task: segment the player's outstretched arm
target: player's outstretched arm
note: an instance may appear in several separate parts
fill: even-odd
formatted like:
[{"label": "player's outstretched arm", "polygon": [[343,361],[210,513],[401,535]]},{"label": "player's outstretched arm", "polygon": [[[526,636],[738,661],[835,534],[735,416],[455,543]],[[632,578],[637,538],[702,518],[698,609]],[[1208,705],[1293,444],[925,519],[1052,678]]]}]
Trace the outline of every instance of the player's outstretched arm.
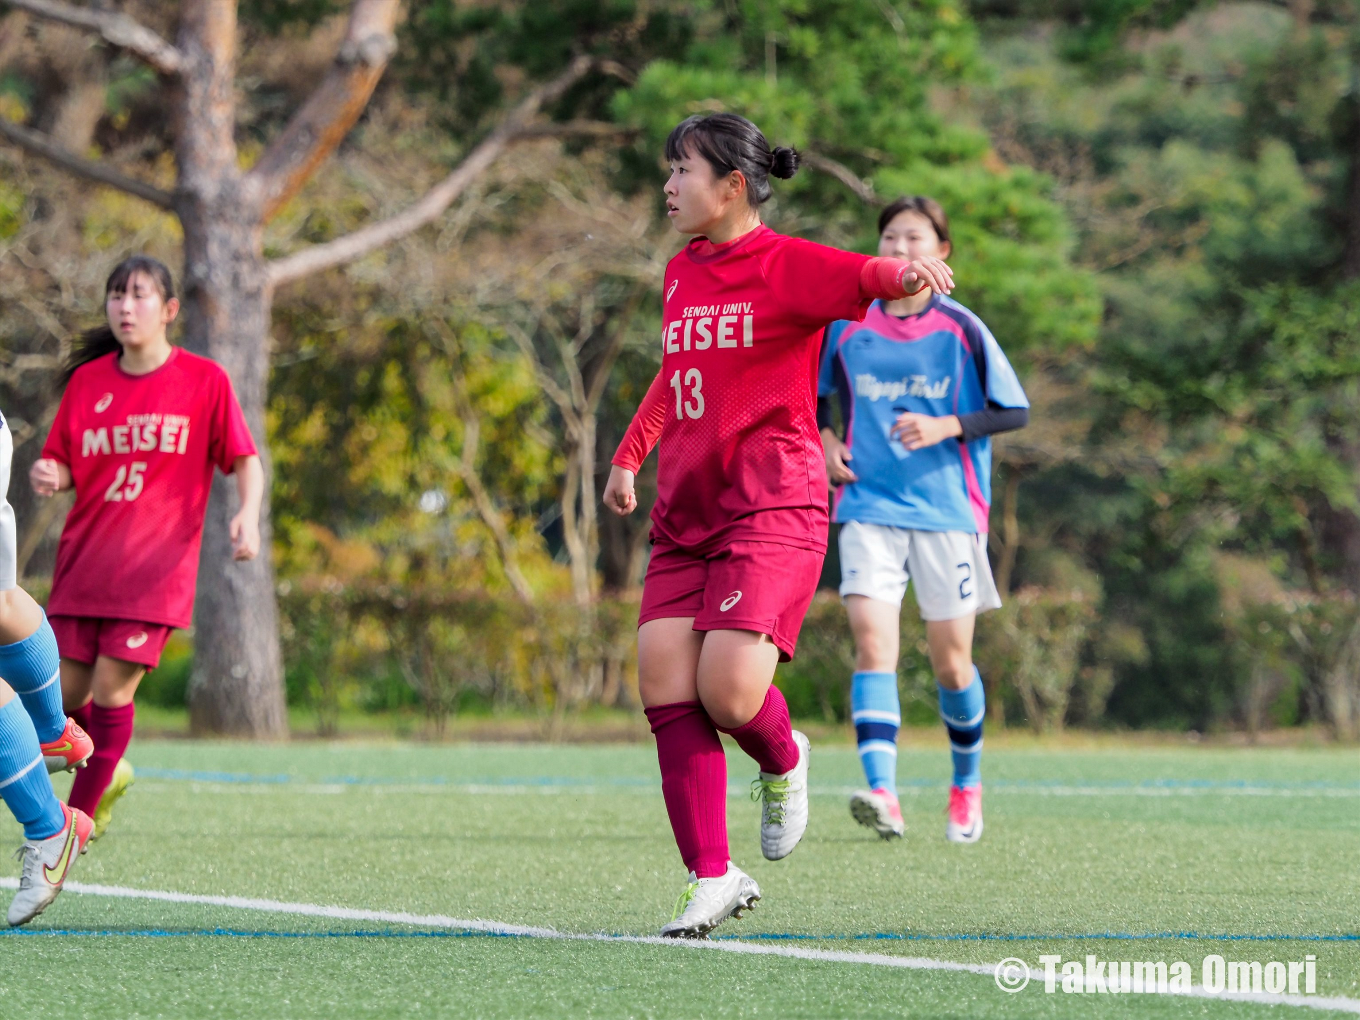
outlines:
[{"label": "player's outstretched arm", "polygon": [[68,466],[50,458],[39,458],[30,469],[30,482],[34,491],[38,496],[47,498],[72,487],[72,475]]},{"label": "player's outstretched arm", "polygon": [[232,543],[233,560],[251,560],[258,554],[261,540],[259,522],[264,486],[264,478],[261,461],[258,455],[236,457],[232,468],[237,481],[240,509],[230,522],[229,532]]},{"label": "player's outstretched arm", "polygon": [[914,260],[885,257],[869,258],[861,267],[860,284],[861,293],[867,298],[895,300],[914,295],[928,286],[938,294],[947,295],[952,291],[954,285],[951,268],[942,260],[928,255]]}]

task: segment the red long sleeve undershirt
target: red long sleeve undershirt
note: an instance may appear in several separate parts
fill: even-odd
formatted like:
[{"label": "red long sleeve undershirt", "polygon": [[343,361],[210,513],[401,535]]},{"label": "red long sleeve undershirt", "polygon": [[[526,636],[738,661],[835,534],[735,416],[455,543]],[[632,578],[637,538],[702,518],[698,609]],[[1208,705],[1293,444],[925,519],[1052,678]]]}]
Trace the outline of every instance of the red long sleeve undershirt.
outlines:
[{"label": "red long sleeve undershirt", "polygon": [[[659,373],[650,385],[612,460],[613,465],[635,473],[659,440],[666,419],[667,405],[666,385]],[[865,262],[860,273],[860,295],[867,300],[897,300],[916,292],[907,290],[904,278],[912,269],[911,261],[892,258],[874,257]]]}]

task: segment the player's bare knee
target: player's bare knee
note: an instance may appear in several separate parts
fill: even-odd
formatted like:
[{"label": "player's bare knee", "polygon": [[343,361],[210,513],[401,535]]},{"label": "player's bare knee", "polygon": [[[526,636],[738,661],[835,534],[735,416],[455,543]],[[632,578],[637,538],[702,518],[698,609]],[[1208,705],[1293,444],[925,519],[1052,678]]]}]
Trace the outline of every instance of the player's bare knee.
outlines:
[{"label": "player's bare knee", "polygon": [[745,712],[743,704],[736,699],[726,698],[711,698],[704,701],[704,709],[716,725],[724,729],[735,729],[750,721],[754,716],[755,712]]},{"label": "player's bare knee", "polygon": [[940,686],[953,690],[962,690],[970,686],[974,678],[974,669],[970,658],[966,657],[949,662],[936,670],[936,677]]},{"label": "player's bare knee", "polygon": [[856,669],[860,671],[892,671],[896,670],[897,650],[896,643],[879,634],[866,632],[858,637],[856,643]]}]

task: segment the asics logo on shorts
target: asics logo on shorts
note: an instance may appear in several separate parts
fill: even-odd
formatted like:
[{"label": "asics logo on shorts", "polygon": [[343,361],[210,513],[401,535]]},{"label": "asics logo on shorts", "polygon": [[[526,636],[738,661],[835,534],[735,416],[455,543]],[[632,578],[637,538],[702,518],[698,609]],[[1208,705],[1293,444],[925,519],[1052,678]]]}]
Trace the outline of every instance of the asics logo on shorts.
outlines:
[{"label": "asics logo on shorts", "polygon": [[113,394],[110,392],[105,394],[98,400],[94,406],[94,411],[99,414],[108,409],[113,400]]},{"label": "asics logo on shorts", "polygon": [[743,594],[739,589],[730,594],[719,606],[720,611],[725,612],[731,609],[741,600]]},{"label": "asics logo on shorts", "polygon": [[679,280],[674,280],[667,290],[666,297],[666,301],[668,301],[674,293],[678,287]]},{"label": "asics logo on shorts", "polygon": [[148,634],[144,630],[127,638],[126,643],[127,647],[134,649],[140,647],[146,643],[149,638]]}]

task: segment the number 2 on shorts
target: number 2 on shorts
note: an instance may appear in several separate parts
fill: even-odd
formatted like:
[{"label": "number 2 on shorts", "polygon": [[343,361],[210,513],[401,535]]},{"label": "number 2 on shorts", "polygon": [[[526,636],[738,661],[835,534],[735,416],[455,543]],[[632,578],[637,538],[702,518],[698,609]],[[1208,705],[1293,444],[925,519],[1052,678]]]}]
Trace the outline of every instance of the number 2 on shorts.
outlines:
[{"label": "number 2 on shorts", "polygon": [[960,581],[958,587],[961,600],[967,600],[973,593],[968,587],[971,581],[971,571],[972,565],[968,562],[964,562],[956,564],[956,568],[964,572],[964,576]]}]

